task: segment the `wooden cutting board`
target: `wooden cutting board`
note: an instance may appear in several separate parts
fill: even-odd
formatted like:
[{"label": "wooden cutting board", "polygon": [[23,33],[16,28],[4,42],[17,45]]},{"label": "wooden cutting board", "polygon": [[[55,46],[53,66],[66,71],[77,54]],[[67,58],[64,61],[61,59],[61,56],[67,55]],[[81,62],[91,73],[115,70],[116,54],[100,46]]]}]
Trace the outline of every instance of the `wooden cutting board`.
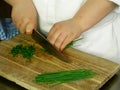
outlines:
[{"label": "wooden cutting board", "polygon": [[[44,52],[39,49],[42,48],[40,45],[36,44],[34,40],[32,40],[30,36],[20,35],[17,36],[7,41],[1,41],[0,44],[0,75],[5,78],[16,83],[21,86],[29,90],[97,90],[102,86],[119,70],[120,66],[119,64],[115,63],[105,59],[98,57],[70,48],[65,50],[64,53],[69,58],[73,61],[70,63],[66,63],[60,60],[55,57]],[[35,76],[40,73],[52,72],[68,70],[72,70],[74,69],[90,69],[98,73],[94,78],[84,80],[80,80],[73,82],[65,83],[57,85],[52,87],[48,85],[44,84],[40,84],[36,83],[33,81]],[[31,61],[28,61],[21,56],[20,55],[17,57],[13,57],[10,52],[12,48],[19,44],[27,45],[30,44],[30,45],[34,44],[37,51]]]}]

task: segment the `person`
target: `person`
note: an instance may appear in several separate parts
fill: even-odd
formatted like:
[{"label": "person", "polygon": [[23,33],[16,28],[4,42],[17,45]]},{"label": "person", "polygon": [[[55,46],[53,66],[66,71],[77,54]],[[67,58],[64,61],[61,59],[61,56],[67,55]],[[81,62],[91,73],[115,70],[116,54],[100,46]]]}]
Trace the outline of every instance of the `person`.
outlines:
[{"label": "person", "polygon": [[18,34],[19,34],[19,32],[14,25],[11,18],[0,18],[0,41],[3,40],[7,40],[13,37]]},{"label": "person", "polygon": [[11,6],[2,0],[0,0],[0,12],[1,10],[0,17],[0,41],[3,40],[7,40],[15,36],[15,35],[19,34],[19,32],[16,28],[12,22],[12,19],[10,18],[11,10]]},{"label": "person", "polygon": [[47,38],[50,42],[52,44],[60,51],[64,50],[65,46],[71,42],[72,41],[81,37],[83,37],[83,39],[82,40],[78,40],[73,46],[73,48],[92,54],[100,57],[108,59],[115,62],[120,63],[120,35],[119,37],[120,29],[119,31],[120,25],[120,1],[118,0],[71,0],[73,1],[67,0],[18,0],[4,0],[13,6],[12,13],[12,18],[14,23],[21,33],[28,34],[32,34],[33,29],[37,29],[37,25],[41,30],[40,32],[41,32],[47,36]]}]

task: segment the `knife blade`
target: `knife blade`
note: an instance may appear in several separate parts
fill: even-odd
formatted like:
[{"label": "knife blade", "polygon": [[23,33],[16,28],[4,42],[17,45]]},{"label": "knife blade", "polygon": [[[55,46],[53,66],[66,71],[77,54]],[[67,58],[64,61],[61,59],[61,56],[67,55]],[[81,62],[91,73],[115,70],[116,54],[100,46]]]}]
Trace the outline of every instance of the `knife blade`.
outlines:
[{"label": "knife blade", "polygon": [[59,51],[48,41],[44,35],[37,30],[33,30],[32,37],[32,38],[44,48],[48,50],[52,55],[65,62],[71,62],[71,60],[64,55],[63,54],[63,53]]}]

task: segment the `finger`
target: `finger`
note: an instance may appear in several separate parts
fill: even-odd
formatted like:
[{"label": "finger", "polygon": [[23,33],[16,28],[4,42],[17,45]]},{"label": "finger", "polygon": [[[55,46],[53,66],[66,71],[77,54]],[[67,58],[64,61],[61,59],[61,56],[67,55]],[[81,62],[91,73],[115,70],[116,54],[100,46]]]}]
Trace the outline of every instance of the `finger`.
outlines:
[{"label": "finger", "polygon": [[13,19],[13,22],[16,27],[20,32],[20,33],[24,34],[26,32],[23,30],[21,30],[21,25],[24,23],[19,19],[20,20],[16,19]]},{"label": "finger", "polygon": [[17,23],[16,21],[16,25],[17,29],[21,32],[19,33],[25,34],[25,30],[21,30],[21,28],[20,28],[22,24],[19,20]]},{"label": "finger", "polygon": [[60,51],[62,51],[66,46],[67,45],[76,38],[75,37],[75,36],[71,34],[72,35],[67,36],[65,40],[63,42],[60,48]]},{"label": "finger", "polygon": [[61,46],[65,39],[66,39],[67,35],[64,33],[63,33],[59,35],[55,42],[55,46],[60,52],[61,50]]},{"label": "finger", "polygon": [[51,41],[52,37],[53,36],[56,29],[55,30],[54,25],[50,30],[48,34],[47,38],[51,43],[52,45],[53,41]]},{"label": "finger", "polygon": [[60,34],[59,30],[58,32],[55,28],[51,29],[54,31],[50,32],[50,33],[47,38],[53,46],[54,45],[55,45],[56,40]]},{"label": "finger", "polygon": [[12,21],[17,30],[21,31],[18,29],[18,28],[14,19],[12,19]]},{"label": "finger", "polygon": [[22,21],[21,19],[20,30],[21,31],[25,33],[26,31],[25,32],[26,28],[26,27],[29,22],[29,20],[27,19],[23,19]]},{"label": "finger", "polygon": [[17,29],[19,30],[19,29],[18,26],[19,28],[18,20],[14,19],[13,18],[13,22]]},{"label": "finger", "polygon": [[28,23],[26,26],[26,33],[27,35],[31,35],[33,31],[33,30],[35,27],[36,26],[32,23]]}]

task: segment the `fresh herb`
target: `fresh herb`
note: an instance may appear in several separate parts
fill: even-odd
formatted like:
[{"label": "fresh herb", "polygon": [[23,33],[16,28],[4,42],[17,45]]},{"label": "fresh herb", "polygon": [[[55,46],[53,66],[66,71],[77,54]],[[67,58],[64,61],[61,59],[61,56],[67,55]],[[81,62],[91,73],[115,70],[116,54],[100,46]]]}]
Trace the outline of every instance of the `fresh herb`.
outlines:
[{"label": "fresh herb", "polygon": [[80,38],[78,39],[73,41],[68,44],[65,48],[65,49],[68,48],[72,47],[74,44],[76,42],[83,39],[84,38]]},{"label": "fresh herb", "polygon": [[84,69],[79,69],[77,70],[63,71],[50,73],[40,74],[35,77],[35,81],[38,83],[44,83],[53,85],[69,82],[79,80],[91,78],[97,74],[98,73],[93,72],[92,70]]},{"label": "fresh herb", "polygon": [[[77,43],[77,41],[82,39],[84,38],[80,38],[78,39],[73,41],[68,44],[65,48],[65,49],[68,48],[72,47],[76,41]],[[47,53],[48,54],[52,54],[45,48],[41,48],[40,50]]]},{"label": "fresh herb", "polygon": [[20,52],[21,54],[21,50],[23,46],[24,45],[19,44],[21,45],[18,45],[12,48],[11,52],[14,57],[18,55]]},{"label": "fresh herb", "polygon": [[11,53],[14,57],[18,55],[18,54],[22,54],[23,57],[29,59],[31,59],[33,56],[35,52],[35,49],[33,45],[30,45],[24,46],[21,44],[19,45],[18,45],[12,48]]}]

